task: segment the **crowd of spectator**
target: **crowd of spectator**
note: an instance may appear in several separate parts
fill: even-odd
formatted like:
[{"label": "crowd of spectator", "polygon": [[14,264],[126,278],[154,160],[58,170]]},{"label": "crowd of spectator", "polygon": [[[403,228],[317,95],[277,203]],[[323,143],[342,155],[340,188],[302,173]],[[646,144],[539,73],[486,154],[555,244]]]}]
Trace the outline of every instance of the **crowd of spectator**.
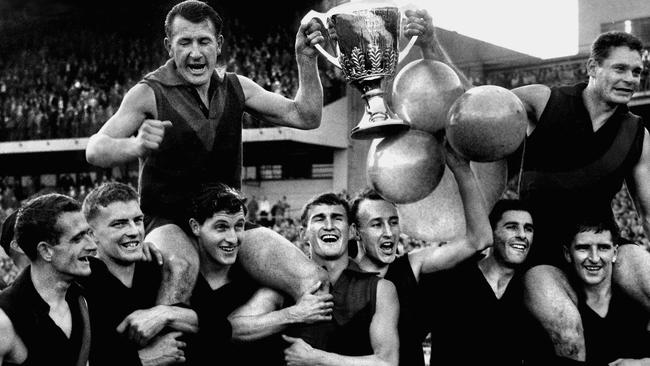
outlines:
[{"label": "crowd of spectator", "polygon": [[[160,34],[131,34],[103,29],[82,29],[72,21],[55,20],[24,29],[15,26],[0,37],[3,47],[0,57],[0,142],[7,141],[86,137],[96,132],[107,119],[115,113],[125,92],[146,74],[164,63],[167,56],[160,41]],[[227,71],[233,71],[250,78],[266,89],[291,98],[295,95],[298,84],[294,50],[294,31],[279,26],[264,37],[255,37],[241,30],[238,21],[224,30],[227,36],[221,62]],[[340,98],[345,91],[345,84],[339,71],[323,62],[320,68],[326,102]],[[246,128],[260,127],[260,122],[248,114],[244,122]]]}]

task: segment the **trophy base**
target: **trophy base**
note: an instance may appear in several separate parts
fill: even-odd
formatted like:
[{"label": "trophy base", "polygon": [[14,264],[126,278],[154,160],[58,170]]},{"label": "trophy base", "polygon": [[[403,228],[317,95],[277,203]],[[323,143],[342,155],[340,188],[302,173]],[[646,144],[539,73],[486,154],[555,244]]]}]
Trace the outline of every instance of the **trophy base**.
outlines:
[{"label": "trophy base", "polygon": [[402,120],[393,118],[372,122],[364,118],[357,126],[352,129],[350,137],[353,139],[362,140],[379,138],[383,138],[388,136],[392,136],[410,129],[410,124]]}]

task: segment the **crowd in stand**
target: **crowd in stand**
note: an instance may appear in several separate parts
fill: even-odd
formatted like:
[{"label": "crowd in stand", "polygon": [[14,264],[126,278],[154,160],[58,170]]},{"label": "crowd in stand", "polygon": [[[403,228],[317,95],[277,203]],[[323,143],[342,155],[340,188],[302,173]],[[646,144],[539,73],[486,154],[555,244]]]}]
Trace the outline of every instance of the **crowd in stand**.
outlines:
[{"label": "crowd in stand", "polygon": [[[131,35],[103,30],[83,29],[58,20],[53,24],[46,23],[24,31],[6,32],[2,39],[4,51],[0,53],[0,142],[9,141],[86,137],[96,132],[107,119],[115,113],[125,92],[147,73],[165,62],[166,53],[155,37],[148,35]],[[260,40],[236,30],[238,26],[235,21],[227,39],[222,60],[227,71],[234,71],[253,80],[266,89],[293,98],[297,88],[297,69],[293,52],[295,34],[289,30],[279,28]],[[324,63],[320,68],[326,103],[343,96],[345,86],[341,74]],[[260,122],[248,115],[244,127],[260,127]]]}]

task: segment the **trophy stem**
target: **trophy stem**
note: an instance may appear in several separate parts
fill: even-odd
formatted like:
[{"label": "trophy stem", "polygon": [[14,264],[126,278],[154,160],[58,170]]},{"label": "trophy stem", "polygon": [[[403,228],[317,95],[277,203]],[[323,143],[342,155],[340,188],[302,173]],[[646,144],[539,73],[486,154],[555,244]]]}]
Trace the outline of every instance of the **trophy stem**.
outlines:
[{"label": "trophy stem", "polygon": [[358,125],[351,130],[351,138],[356,139],[368,139],[381,138],[397,134],[410,129],[410,124],[400,119],[393,117],[386,107],[383,96],[384,94],[383,90],[379,88],[374,88],[365,92],[362,96],[366,102],[366,106],[364,115]]}]

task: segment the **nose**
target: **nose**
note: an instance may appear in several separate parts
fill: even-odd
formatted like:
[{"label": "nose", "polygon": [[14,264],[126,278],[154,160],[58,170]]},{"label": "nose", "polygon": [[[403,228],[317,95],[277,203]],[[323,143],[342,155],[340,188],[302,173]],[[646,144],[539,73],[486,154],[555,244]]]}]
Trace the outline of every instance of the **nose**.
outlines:
[{"label": "nose", "polygon": [[598,252],[597,248],[591,248],[588,259],[593,263],[596,263],[600,261],[599,253]]},{"label": "nose", "polygon": [[84,250],[95,253],[97,249],[97,245],[95,240],[91,233],[90,232],[85,235],[84,243],[85,241]]},{"label": "nose", "polygon": [[382,236],[388,237],[392,237],[393,235],[393,231],[392,233],[390,225],[388,222],[384,222],[382,226]]},{"label": "nose", "polygon": [[331,229],[334,228],[334,223],[332,219],[333,218],[328,217],[325,221],[325,226],[327,229]]},{"label": "nose", "polygon": [[234,228],[230,228],[232,229],[228,230],[225,236],[225,239],[228,243],[235,244],[239,241],[238,240],[237,234]]},{"label": "nose", "polygon": [[140,233],[140,228],[138,224],[133,220],[130,220],[126,232],[127,230],[126,235],[131,237],[136,236],[138,236]]},{"label": "nose", "polygon": [[201,57],[200,47],[199,46],[197,42],[193,42],[191,47],[190,50],[190,57],[193,58],[197,58]]}]

